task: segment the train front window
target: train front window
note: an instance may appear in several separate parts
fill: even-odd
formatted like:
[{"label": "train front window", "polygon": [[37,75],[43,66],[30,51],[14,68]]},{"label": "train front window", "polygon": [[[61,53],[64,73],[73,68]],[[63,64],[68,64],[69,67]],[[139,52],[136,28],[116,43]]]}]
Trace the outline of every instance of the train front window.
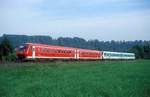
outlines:
[{"label": "train front window", "polygon": [[20,52],[24,52],[26,48],[26,46],[20,46],[18,50]]}]

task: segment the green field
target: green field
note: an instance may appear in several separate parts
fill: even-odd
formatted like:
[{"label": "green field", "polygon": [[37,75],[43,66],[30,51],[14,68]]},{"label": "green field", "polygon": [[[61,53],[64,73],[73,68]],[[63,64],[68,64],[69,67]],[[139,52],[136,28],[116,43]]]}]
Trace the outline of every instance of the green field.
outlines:
[{"label": "green field", "polygon": [[31,63],[8,63],[0,64],[0,97],[150,97],[150,60],[138,60],[134,61],[102,61],[80,62],[63,62]]}]

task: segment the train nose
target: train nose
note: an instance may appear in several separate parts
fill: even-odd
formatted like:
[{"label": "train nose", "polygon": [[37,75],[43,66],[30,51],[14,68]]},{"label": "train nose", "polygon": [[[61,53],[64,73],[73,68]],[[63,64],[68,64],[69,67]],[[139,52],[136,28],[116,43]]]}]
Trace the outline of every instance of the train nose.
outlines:
[{"label": "train nose", "polygon": [[22,60],[26,58],[26,54],[24,53],[17,53],[17,58],[20,60]]}]

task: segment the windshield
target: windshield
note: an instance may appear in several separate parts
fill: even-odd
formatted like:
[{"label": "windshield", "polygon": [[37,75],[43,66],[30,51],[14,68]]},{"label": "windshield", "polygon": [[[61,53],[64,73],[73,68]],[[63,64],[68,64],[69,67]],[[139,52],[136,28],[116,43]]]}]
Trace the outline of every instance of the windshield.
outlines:
[{"label": "windshield", "polygon": [[19,52],[24,52],[26,48],[26,46],[20,46],[18,49]]}]

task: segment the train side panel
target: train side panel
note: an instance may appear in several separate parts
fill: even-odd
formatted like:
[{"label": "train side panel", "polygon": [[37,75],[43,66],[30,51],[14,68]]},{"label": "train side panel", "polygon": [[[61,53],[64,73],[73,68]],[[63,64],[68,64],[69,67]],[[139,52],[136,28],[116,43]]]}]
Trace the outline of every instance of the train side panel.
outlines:
[{"label": "train side panel", "polygon": [[102,52],[100,51],[90,50],[80,49],[79,52],[79,59],[92,59],[90,60],[95,59],[102,59]]},{"label": "train side panel", "polygon": [[[75,50],[73,49],[65,48],[61,47],[57,47],[56,49],[56,47],[46,46],[36,46],[35,44],[35,58],[41,58],[56,59],[74,59],[75,54]],[[33,57],[34,56],[30,57],[33,58]],[[33,54],[33,51],[32,52]]]},{"label": "train side panel", "polygon": [[[33,49],[31,49],[28,51],[30,52],[27,57],[29,59],[41,58],[56,59],[102,59],[102,52],[100,51],[91,50],[81,49],[70,48],[62,47],[49,46],[37,45],[32,44],[29,46]],[[33,56],[33,51],[35,52],[35,56]],[[35,47],[34,50],[33,47],[34,47]]]},{"label": "train side panel", "polygon": [[103,51],[103,59],[135,59],[135,54],[133,53],[127,53],[117,52]]}]

